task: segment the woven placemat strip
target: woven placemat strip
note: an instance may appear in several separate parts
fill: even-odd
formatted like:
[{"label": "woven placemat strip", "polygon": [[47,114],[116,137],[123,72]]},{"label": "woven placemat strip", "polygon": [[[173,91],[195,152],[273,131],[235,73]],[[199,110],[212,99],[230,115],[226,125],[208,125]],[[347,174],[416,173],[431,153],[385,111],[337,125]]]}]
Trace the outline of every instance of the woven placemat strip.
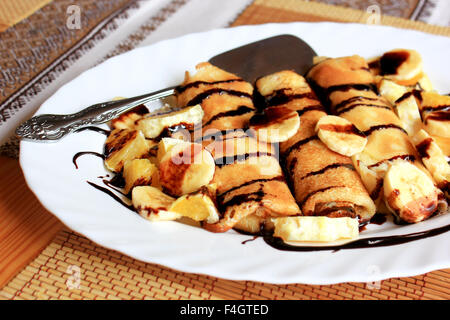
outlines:
[{"label": "woven placemat strip", "polygon": [[0,3],[0,33],[20,21],[24,19],[48,3],[53,0],[2,0]]},{"label": "woven placemat strip", "polygon": [[410,278],[399,278],[386,280],[377,284],[355,283],[345,283],[327,286],[295,284],[285,285],[276,285],[250,281],[231,281],[208,276],[175,271],[162,266],[141,262],[112,250],[100,247],[84,237],[67,230],[62,230],[48,247],[31,263],[0,291],[0,296],[4,299],[194,299],[268,299],[272,300],[279,299],[287,300],[294,299],[450,299],[450,270],[442,270]]},{"label": "woven placemat strip", "polygon": [[[372,23],[377,20],[372,20],[373,14],[362,11],[349,8],[328,5],[323,3],[311,2],[296,0],[285,0],[281,1],[273,0],[256,0],[253,5],[249,6],[236,20],[232,26],[242,25],[259,24],[277,22],[293,22],[298,21],[313,22],[330,21],[335,22]],[[411,29],[439,35],[450,36],[450,27],[430,25],[425,23],[386,15],[380,15],[378,23],[380,25],[393,26],[398,28]]]}]

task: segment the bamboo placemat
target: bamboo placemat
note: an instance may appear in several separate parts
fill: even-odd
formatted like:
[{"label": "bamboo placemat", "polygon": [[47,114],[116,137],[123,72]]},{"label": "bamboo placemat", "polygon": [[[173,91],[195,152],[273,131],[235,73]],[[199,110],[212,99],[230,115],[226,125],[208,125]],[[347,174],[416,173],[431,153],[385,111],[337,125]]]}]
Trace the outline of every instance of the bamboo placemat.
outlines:
[{"label": "bamboo placemat", "polygon": [[[274,22],[293,22],[297,21],[312,22],[330,21],[335,22],[345,22],[362,23],[375,22],[377,17],[374,14],[359,10],[344,7],[332,6],[323,3],[300,1],[302,0],[285,0],[281,1],[275,0],[256,0],[234,21],[233,26],[241,25],[260,24]],[[424,32],[440,35],[450,36],[450,27],[436,26],[420,22],[381,14],[379,24],[384,25],[407,29],[412,29]],[[374,1],[366,1],[369,5]],[[371,17],[376,19],[370,19]]]},{"label": "bamboo placemat", "polygon": [[0,32],[4,31],[9,27],[24,19],[30,15],[43,6],[52,1],[53,0],[2,0],[0,3]]},{"label": "bamboo placemat", "polygon": [[450,290],[449,286],[450,270],[443,270],[416,277],[391,279],[383,281],[379,284],[348,283],[326,286],[294,284],[290,285],[277,285],[248,281],[230,281],[208,276],[179,272],[157,265],[140,262],[116,252],[99,247],[87,239],[72,232],[64,230],[59,233],[49,246],[30,264],[5,287],[0,292],[4,299],[238,299],[284,299],[450,299]]},{"label": "bamboo placemat", "polygon": [[[0,290],[0,298],[7,299],[450,299],[450,269],[431,272],[427,274],[408,278],[395,278],[373,284],[359,283],[346,283],[327,286],[316,286],[299,284],[285,285],[277,285],[248,281],[230,281],[208,276],[178,272],[162,266],[140,262],[114,251],[100,247],[84,237],[69,230],[63,228],[45,249],[29,264]],[[255,24],[270,22],[313,21],[366,22],[368,17],[367,13],[355,10],[324,5],[324,4],[292,0],[279,1],[273,0],[257,0],[238,17],[232,25]],[[381,17],[380,23],[398,27],[414,29],[432,33],[450,36],[450,28],[432,26],[393,17]],[[1,181],[3,187],[18,179],[23,179],[19,170]],[[34,197],[24,184],[15,192],[26,199]],[[17,197],[11,196],[8,205],[20,212],[24,209],[25,204],[17,205]],[[35,204],[37,210],[42,210],[39,205]],[[39,219],[33,221],[39,223]]]}]

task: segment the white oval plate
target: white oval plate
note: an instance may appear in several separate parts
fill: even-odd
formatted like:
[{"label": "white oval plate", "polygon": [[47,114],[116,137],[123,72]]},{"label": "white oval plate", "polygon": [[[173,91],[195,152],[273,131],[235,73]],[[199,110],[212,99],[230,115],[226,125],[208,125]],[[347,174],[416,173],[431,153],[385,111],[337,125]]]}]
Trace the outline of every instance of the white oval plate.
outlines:
[{"label": "white oval plate", "polygon": [[[107,195],[91,187],[86,181],[101,182],[97,177],[107,173],[100,158],[86,156],[79,159],[79,170],[75,169],[71,158],[79,151],[102,151],[105,137],[95,132],[87,131],[71,135],[54,144],[21,142],[20,161],[27,183],[45,207],[69,227],[105,247],[113,249],[142,261],[160,264],[180,271],[204,274],[234,280],[251,280],[272,283],[330,284],[344,282],[370,282],[393,277],[411,276],[450,267],[450,232],[433,237],[396,246],[352,250],[308,252],[287,252],[274,249],[260,239],[244,244],[240,242],[251,238],[231,231],[223,234],[214,234],[198,228],[176,222],[151,223],[123,207]],[[217,54],[244,44],[280,34],[293,34],[307,41],[319,55],[338,56],[358,54],[368,58],[398,47],[417,49],[423,56],[426,71],[439,91],[447,94],[450,90],[450,61],[447,56],[450,51],[450,39],[417,32],[386,27],[351,24],[317,23],[292,23],[237,27],[188,35],[141,48],[113,58],[86,72],[62,87],[42,105],[37,113],[72,113],[92,104],[120,96],[130,97],[182,83],[185,71]],[[389,223],[378,226],[371,225],[360,237],[412,233],[450,224],[450,214],[418,224],[400,227]]]}]

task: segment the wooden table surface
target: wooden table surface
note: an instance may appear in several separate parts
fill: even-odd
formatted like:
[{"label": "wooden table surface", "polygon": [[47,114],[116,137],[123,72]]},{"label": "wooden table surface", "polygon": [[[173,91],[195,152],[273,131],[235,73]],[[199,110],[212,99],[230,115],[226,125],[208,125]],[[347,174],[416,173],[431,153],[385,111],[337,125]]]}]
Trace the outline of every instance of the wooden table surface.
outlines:
[{"label": "wooden table surface", "polygon": [[55,236],[64,226],[57,218],[46,210],[40,203],[28,187],[24,179],[18,160],[4,157],[0,157],[0,245],[0,288],[4,285],[27,264],[44,249]]}]

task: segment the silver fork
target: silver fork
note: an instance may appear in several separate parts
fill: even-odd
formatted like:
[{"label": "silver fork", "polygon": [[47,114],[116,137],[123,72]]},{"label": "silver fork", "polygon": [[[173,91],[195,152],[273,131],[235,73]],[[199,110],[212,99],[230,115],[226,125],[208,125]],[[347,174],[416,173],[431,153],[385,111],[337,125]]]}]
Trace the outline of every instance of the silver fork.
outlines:
[{"label": "silver fork", "polygon": [[20,125],[15,132],[20,139],[44,142],[50,142],[58,140],[70,133],[87,126],[97,125],[105,123],[134,108],[140,105],[170,97],[175,95],[175,87],[172,87],[135,97],[95,104],[79,112],[66,115],[44,114],[33,117]]},{"label": "silver fork", "polygon": [[[211,58],[209,62],[218,67],[235,74],[252,83],[261,76],[285,69],[294,70],[300,74],[304,74],[313,65],[313,58],[317,53],[304,41],[292,35],[278,35],[242,46],[217,55]],[[105,123],[139,105],[174,96],[176,87],[170,87],[159,91],[127,99],[96,104],[76,113],[68,115],[39,115],[25,122],[16,129],[16,135],[21,139],[33,141],[56,141],[70,133],[84,127]]]}]

